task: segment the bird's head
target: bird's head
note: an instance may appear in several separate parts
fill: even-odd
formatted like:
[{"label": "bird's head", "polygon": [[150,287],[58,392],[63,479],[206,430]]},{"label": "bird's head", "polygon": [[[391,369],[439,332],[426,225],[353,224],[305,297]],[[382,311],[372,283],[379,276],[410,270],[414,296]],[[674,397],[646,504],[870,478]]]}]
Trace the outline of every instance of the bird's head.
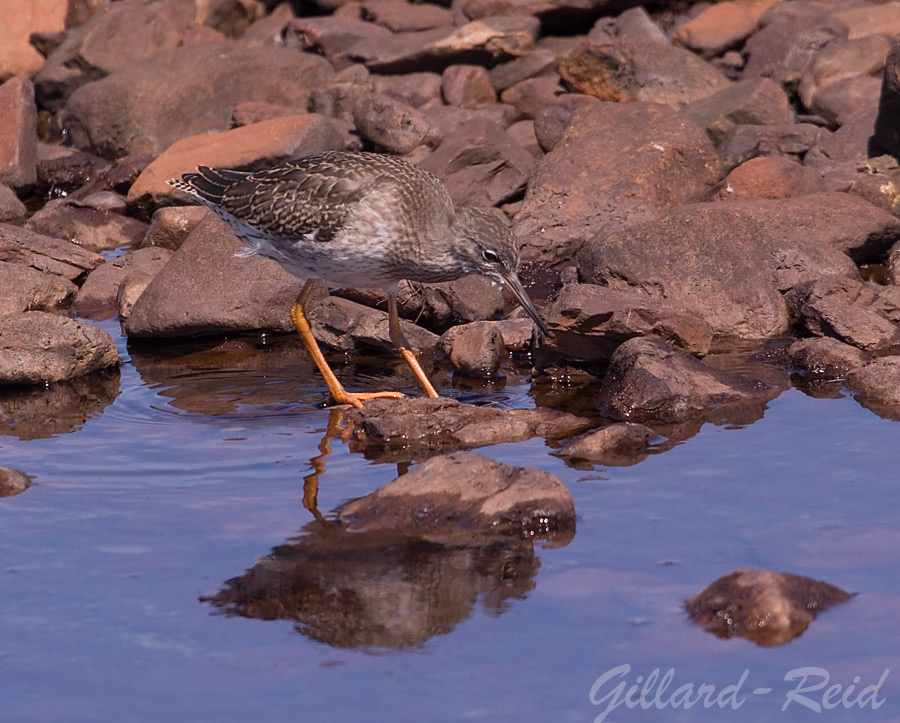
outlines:
[{"label": "bird's head", "polygon": [[549,334],[547,328],[537,309],[525,291],[517,274],[519,259],[518,243],[512,231],[498,213],[492,210],[476,208],[464,208],[459,210],[457,219],[456,238],[461,263],[469,273],[477,273],[485,276],[497,283],[508,287],[522,306],[535,322],[543,335]]}]

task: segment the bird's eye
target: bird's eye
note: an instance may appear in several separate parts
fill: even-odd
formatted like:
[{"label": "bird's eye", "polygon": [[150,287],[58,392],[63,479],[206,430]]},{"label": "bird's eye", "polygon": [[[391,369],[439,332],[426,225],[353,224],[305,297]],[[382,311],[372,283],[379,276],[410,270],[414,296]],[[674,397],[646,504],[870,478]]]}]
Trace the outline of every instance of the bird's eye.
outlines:
[{"label": "bird's eye", "polygon": [[484,260],[490,263],[499,263],[500,259],[499,255],[495,252],[491,250],[485,249],[482,253]]}]

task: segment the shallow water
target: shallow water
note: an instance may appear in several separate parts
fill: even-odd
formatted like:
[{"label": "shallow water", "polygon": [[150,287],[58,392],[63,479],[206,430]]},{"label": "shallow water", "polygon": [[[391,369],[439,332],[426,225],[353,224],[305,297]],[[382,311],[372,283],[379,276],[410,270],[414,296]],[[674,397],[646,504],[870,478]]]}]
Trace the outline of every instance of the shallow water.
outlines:
[{"label": "shallow water", "polygon": [[[303,486],[329,420],[320,383],[302,354],[278,346],[261,362],[253,341],[195,357],[126,348],[121,374],[62,395],[59,406],[40,407],[42,395],[0,395],[0,403],[33,420],[0,436],[0,463],[35,475],[35,485],[17,497],[0,499],[0,719],[14,721],[157,721],[169,715],[181,720],[474,720],[645,721],[672,720],[900,720],[900,604],[900,451],[897,423],[879,418],[849,398],[816,399],[792,388],[770,402],[762,419],[747,425],[706,425],[691,439],[628,468],[569,469],[541,439],[480,449],[479,453],[506,463],[539,467],[560,476],[574,496],[578,518],[576,535],[565,547],[536,546],[537,562],[525,561],[508,593],[484,592],[448,605],[440,624],[417,645],[340,647],[298,633],[292,622],[223,615],[201,597],[214,595],[266,555],[302,534],[314,518],[302,504]],[[783,647],[765,648],[740,639],[720,640],[688,622],[680,603],[723,574],[750,565],[824,579],[859,596],[820,615],[803,635]],[[367,494],[397,476],[397,466],[371,463],[335,440],[319,483],[318,506],[325,516],[346,500]],[[798,683],[784,678],[805,665],[823,669],[832,684],[856,685],[847,700],[889,672],[872,706],[830,709],[815,713],[787,695]],[[641,683],[656,669],[674,677],[655,707],[610,707],[616,682]],[[450,392],[464,398],[513,407],[534,406],[526,382],[512,375],[504,389]],[[676,705],[667,697],[684,684],[714,686],[726,708]],[[592,691],[600,675],[627,663],[631,672]],[[90,412],[84,421],[59,414],[75,397]],[[384,380],[363,377],[358,385],[373,389]],[[823,689],[806,694],[807,703],[822,700]],[[113,320],[103,326],[118,336]]]}]

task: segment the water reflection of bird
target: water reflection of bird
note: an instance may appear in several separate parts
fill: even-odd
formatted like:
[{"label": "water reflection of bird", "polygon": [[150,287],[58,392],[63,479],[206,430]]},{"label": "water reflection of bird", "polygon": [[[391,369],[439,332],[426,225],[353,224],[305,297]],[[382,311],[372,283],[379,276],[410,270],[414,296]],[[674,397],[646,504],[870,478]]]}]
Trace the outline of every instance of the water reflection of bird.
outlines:
[{"label": "water reflection of bird", "polygon": [[518,245],[509,227],[491,210],[455,206],[439,179],[411,163],[395,157],[365,152],[324,152],[256,172],[203,167],[168,183],[202,201],[224,219],[247,246],[243,255],[259,254],[275,260],[291,273],[308,280],[292,308],[290,316],[324,378],[335,401],[359,407],[367,398],[403,396],[398,392],[347,392],[326,362],[311,331],[304,310],[315,278],[337,285],[360,288],[380,288],[388,293],[390,337],[430,397],[438,396],[418,362],[400,327],[396,300],[397,284],[403,279],[426,283],[447,281],[478,273],[508,287],[545,335],[547,328],[518,278]]}]

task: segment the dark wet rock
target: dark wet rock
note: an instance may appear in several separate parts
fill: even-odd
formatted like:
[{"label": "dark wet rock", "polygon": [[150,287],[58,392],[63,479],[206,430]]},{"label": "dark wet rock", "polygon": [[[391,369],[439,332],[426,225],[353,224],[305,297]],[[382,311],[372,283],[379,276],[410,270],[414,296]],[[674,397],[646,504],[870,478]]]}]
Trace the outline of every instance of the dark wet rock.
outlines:
[{"label": "dark wet rock", "polygon": [[505,319],[493,322],[496,329],[500,332],[504,347],[511,352],[519,352],[530,351],[535,330],[535,323],[529,318],[514,318],[512,319]]},{"label": "dark wet rock", "polygon": [[681,109],[680,115],[705,128],[715,144],[720,147],[726,142],[732,129],[738,125],[770,125],[777,126],[791,124],[795,117],[786,94],[780,86],[767,78],[750,77],[724,88],[713,94],[692,102]]},{"label": "dark wet rock", "polygon": [[437,149],[419,164],[443,181],[455,203],[460,206],[493,207],[522,194],[535,168],[534,156],[519,145],[507,132],[490,120],[478,119],[465,123],[454,133],[445,139]]},{"label": "dark wet rock", "polygon": [[0,261],[20,263],[39,271],[62,277],[69,280],[75,280],[83,274],[103,263],[103,258],[95,253],[81,248],[71,242],[43,235],[15,226],[0,223]]},{"label": "dark wet rock", "polygon": [[235,257],[235,253],[244,248],[226,224],[213,214],[208,214],[194,229],[179,249],[153,279],[136,303],[124,325],[128,337],[173,337],[203,334],[217,334],[245,330],[290,331],[294,328],[289,317],[289,310],[304,283],[282,269],[277,263],[259,256]]},{"label": "dark wet rock", "polygon": [[573,529],[575,522],[574,502],[569,491],[558,478],[542,470],[508,466],[472,453],[458,452],[429,459],[370,495],[344,505],[338,516],[339,521],[351,529],[370,532],[383,530],[413,533],[420,531],[429,537],[458,534],[505,535],[530,537]]},{"label": "dark wet rock", "polygon": [[820,611],[851,599],[852,595],[828,583],[789,573],[782,573],[761,569],[748,568],[738,570],[720,578],[685,603],[686,611],[695,622],[720,638],[742,637],[760,646],[775,646],[784,644],[803,634]]},{"label": "dark wet rock", "polygon": [[537,368],[543,368],[551,364],[579,362],[608,362],[613,353],[624,341],[637,336],[653,336],[691,353],[704,354],[708,352],[712,338],[712,327],[700,317],[678,310],[665,302],[646,295],[587,284],[567,284],[543,311],[545,320],[552,333],[541,340],[536,357]]},{"label": "dark wet rock", "polygon": [[847,384],[856,394],[859,401],[866,407],[880,416],[900,422],[900,357],[890,356],[876,360],[861,368],[847,373]]},{"label": "dark wet rock", "polygon": [[792,293],[789,298],[797,323],[811,335],[832,337],[867,351],[885,350],[900,345],[900,298],[884,287],[850,278],[826,276],[820,279],[799,286]]},{"label": "dark wet rock", "polygon": [[754,403],[770,400],[777,390],[761,382],[708,367],[697,359],[658,340],[635,338],[623,343],[613,355],[600,394],[600,410],[614,420],[674,423],[700,416],[729,404]]},{"label": "dark wet rock", "polygon": [[721,179],[718,158],[704,131],[697,126],[674,118],[670,109],[662,105],[638,103],[594,103],[575,111],[562,139],[538,164],[515,222],[515,230],[523,245],[523,257],[549,265],[569,262],[583,243],[604,227],[619,228],[634,220],[646,220],[670,207],[701,199]]},{"label": "dark wet rock", "polygon": [[468,405],[449,398],[432,399],[421,397],[396,400],[376,399],[366,403],[362,410],[352,410],[346,414],[347,428],[345,438],[349,439],[351,448],[364,450],[366,455],[384,459],[418,459],[422,455],[524,440],[537,436],[549,439],[563,438],[585,430],[591,425],[587,419],[546,408],[506,410]]},{"label": "dark wet rock", "polygon": [[[138,152],[160,153],[178,139],[206,132],[228,130],[233,108],[243,101],[275,102],[303,107],[307,104],[310,90],[330,79],[332,71],[324,59],[284,48],[235,44],[201,43],[158,53],[145,61],[80,88],[73,93],[60,115],[60,122],[76,148],[91,150],[104,157],[119,157]],[[210,87],[218,90],[213,96],[209,94]],[[147,114],[148,106],[157,110]]]},{"label": "dark wet rock", "polygon": [[124,0],[102,8],[82,25],[69,29],[60,43],[50,54],[35,80],[38,98],[42,106],[57,112],[77,88],[135,64],[158,52],[179,46],[193,27],[195,9],[192,3],[181,0]]},{"label": "dark wet rock", "polygon": [[387,96],[376,93],[367,93],[357,98],[353,106],[353,121],[361,137],[380,150],[397,154],[408,154],[420,146],[433,147],[439,145],[440,139],[437,130],[419,110]]},{"label": "dark wet rock", "polygon": [[497,93],[492,84],[487,70],[482,66],[462,64],[448,66],[442,73],[441,91],[445,102],[449,105],[465,108],[473,108],[486,103],[493,103],[497,101]]},{"label": "dark wet rock", "polygon": [[489,77],[494,88],[500,93],[518,83],[532,78],[542,74],[546,71],[553,69],[556,63],[555,54],[548,50],[539,49],[527,53],[517,58],[495,66],[489,70]]},{"label": "dark wet rock", "polygon": [[786,88],[797,87],[803,72],[819,51],[830,43],[847,40],[848,34],[847,25],[836,19],[823,14],[819,16],[791,18],[776,18],[766,24],[747,41],[744,50],[748,57],[743,77],[757,76],[768,77]]},{"label": "dark wet rock", "polygon": [[168,261],[172,254],[169,249],[157,247],[148,247],[133,251],[118,257],[98,267],[90,273],[76,296],[75,303],[79,316],[90,319],[104,319],[114,315],[118,309],[118,299],[120,290],[130,277],[136,274],[147,276],[147,284]]},{"label": "dark wet rock", "polygon": [[440,348],[449,358],[454,369],[462,376],[474,378],[492,378],[497,376],[502,362],[507,356],[502,334],[493,322],[481,321],[453,327],[443,334],[439,341]]},{"label": "dark wet rock", "polygon": [[305,114],[286,116],[230,130],[187,137],[175,142],[143,170],[128,191],[128,203],[134,213],[147,217],[159,206],[183,200],[187,197],[166,183],[169,179],[180,177],[182,173],[193,171],[199,165],[254,170],[318,152],[344,149],[343,137],[326,118],[313,114]]},{"label": "dark wet rock", "polygon": [[409,319],[414,319],[429,329],[442,332],[453,326],[470,322],[496,319],[506,308],[502,291],[483,276],[471,275],[454,281],[431,284],[421,284],[409,285],[401,292],[398,300],[401,315]]},{"label": "dark wet rock", "polygon": [[40,384],[68,379],[119,364],[119,358],[114,341],[107,332],[88,324],[41,311],[28,311],[4,316],[0,322],[0,385],[19,384]]},{"label": "dark wet rock", "polygon": [[[371,85],[375,92],[392,98],[415,108],[421,108],[427,105],[441,104],[442,94],[442,78],[439,73],[419,72],[401,75],[371,76]],[[493,96],[488,103],[497,100]]]},{"label": "dark wet rock", "polygon": [[7,467],[0,467],[0,497],[8,497],[20,494],[26,490],[31,484],[31,478],[27,475],[19,470]]},{"label": "dark wet rock", "polygon": [[98,418],[108,406],[114,402],[120,391],[120,375],[118,367],[110,368],[68,380],[58,381],[50,385],[22,386],[0,386],[0,436],[11,436],[23,440],[45,439],[79,430],[88,420]]},{"label": "dark wet rock", "polygon": [[699,13],[678,27],[674,37],[679,43],[707,57],[718,55],[740,44],[756,30],[759,19],[766,7],[766,3],[751,3],[723,2],[708,6]]},{"label": "dark wet rock", "polygon": [[24,220],[27,215],[27,208],[18,198],[15,192],[7,185],[0,183],[0,223],[15,223]]},{"label": "dark wet rock", "polygon": [[886,60],[878,108],[877,117],[874,128],[874,140],[877,145],[894,156],[900,158],[900,125],[897,121],[900,116],[900,41],[894,41]]},{"label": "dark wet rock", "polygon": [[651,441],[657,435],[653,430],[641,424],[629,423],[616,423],[590,433],[565,445],[557,455],[580,469],[588,468],[593,464],[608,466],[630,466],[638,463],[647,457]]},{"label": "dark wet rock", "polygon": [[180,206],[178,207],[163,207],[154,212],[145,236],[142,242],[142,247],[159,247],[177,251],[188,236],[208,212],[206,206]]},{"label": "dark wet rock", "polygon": [[75,284],[63,277],[39,271],[23,264],[0,261],[0,316],[30,310],[52,311],[77,291]]},{"label": "dark wet rock", "polygon": [[871,356],[862,350],[830,337],[817,337],[797,340],[788,349],[792,363],[809,378],[829,381],[843,379],[848,373],[864,366],[871,361]]},{"label": "dark wet rock", "polygon": [[619,39],[611,44],[585,43],[560,61],[559,71],[562,78],[571,89],[608,101],[638,101],[659,103],[676,108],[708,96],[727,87],[730,83],[717,69],[687,50],[673,45],[635,40]]},{"label": "dark wet rock", "polygon": [[721,201],[770,198],[768,199],[795,197],[824,191],[825,187],[821,175],[816,171],[786,157],[772,156],[762,156],[752,158],[733,169],[723,181],[712,199]]},{"label": "dark wet rock", "polygon": [[13,77],[0,85],[0,182],[15,189],[26,189],[34,185],[36,178],[37,109],[35,105],[34,88],[28,77]]},{"label": "dark wet rock", "polygon": [[361,61],[372,71],[385,74],[418,71],[441,71],[450,65],[459,63],[492,65],[523,55],[533,49],[541,24],[534,18],[517,14],[504,17],[487,17],[470,22],[457,28],[441,28],[416,32],[396,33],[386,37],[368,37],[351,44],[346,52],[350,59]]},{"label": "dark wet rock", "polygon": [[738,125],[733,127],[720,149],[725,169],[729,170],[752,158],[759,156],[785,156],[801,161],[810,150],[820,143],[823,138],[830,135],[828,130],[810,123],[797,123],[786,125],[773,126],[761,125]]},{"label": "dark wet rock", "polygon": [[96,252],[115,249],[124,246],[137,246],[143,239],[147,230],[147,224],[134,218],[86,206],[82,202],[61,199],[50,202],[28,219],[24,228],[41,234],[71,241],[88,250]]},{"label": "dark wet rock", "polygon": [[[390,338],[387,311],[376,310],[345,298],[328,297],[309,304],[308,317],[314,335],[319,343],[325,347],[346,352],[369,350],[393,351],[395,347]],[[405,319],[401,319],[401,327],[413,351],[424,357],[420,360],[426,368],[438,341],[437,335]]]},{"label": "dark wet rock", "polygon": [[[790,320],[783,292],[828,273],[856,279],[857,269],[846,254],[859,261],[876,258],[887,250],[900,232],[900,221],[892,215],[848,194],[824,193],[789,199],[735,201],[727,203],[685,205],[653,222],[631,225],[619,233],[600,234],[585,246],[580,265],[582,279],[624,290],[640,290],[652,296],[663,297],[675,307],[701,316],[713,326],[715,337],[750,340],[770,338],[786,333]],[[641,255],[634,254],[633,248],[641,248]]]}]

